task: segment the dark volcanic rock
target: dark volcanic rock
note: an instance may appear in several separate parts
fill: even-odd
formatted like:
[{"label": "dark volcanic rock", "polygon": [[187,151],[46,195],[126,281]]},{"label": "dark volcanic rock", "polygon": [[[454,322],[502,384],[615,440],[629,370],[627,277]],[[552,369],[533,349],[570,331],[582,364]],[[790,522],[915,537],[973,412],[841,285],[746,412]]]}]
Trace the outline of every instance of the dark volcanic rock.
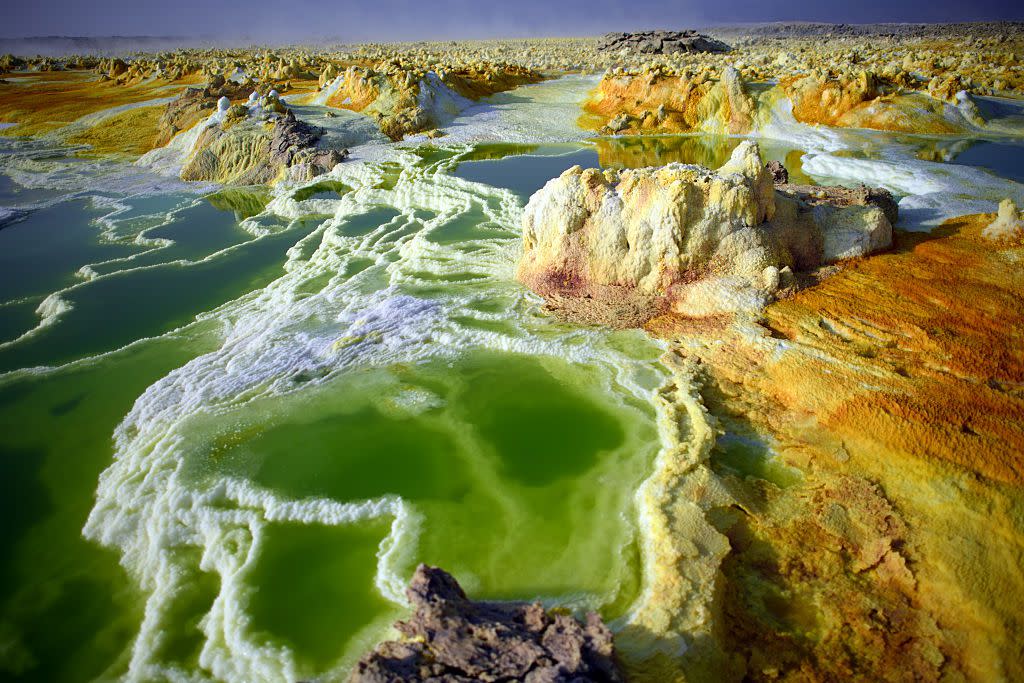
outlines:
[{"label": "dark volcanic rock", "polygon": [[633,33],[609,33],[604,35],[598,45],[598,50],[616,52],[623,49],[644,54],[664,54],[706,52],[727,52],[732,49],[725,43],[692,30],[686,31],[649,31]]},{"label": "dark volcanic rock", "polygon": [[324,133],[323,129],[297,119],[289,109],[275,124],[270,145],[270,161],[271,166],[289,167],[298,163],[310,164],[315,174],[330,171],[337,164],[345,160],[349,154],[348,150],[329,149],[325,150],[317,149],[316,145]]},{"label": "dark volcanic rock", "polygon": [[867,37],[874,36],[905,39],[910,38],[946,38],[953,36],[997,37],[1024,30],[1024,21],[998,22],[922,23],[849,23],[779,22],[745,25],[723,25],[713,29],[717,34],[729,36],[753,36],[777,38],[856,37]]},{"label": "dark volcanic rock", "polygon": [[775,160],[771,160],[766,163],[766,168],[772,176],[774,184],[787,184],[789,181],[788,171],[782,163]]},{"label": "dark volcanic rock", "polygon": [[223,77],[215,77],[205,88],[188,88],[179,96],[167,104],[159,123],[159,128],[154,147],[164,146],[180,131],[188,129],[202,117],[207,115],[214,110],[220,97],[225,96],[232,100],[247,97],[252,88],[251,84],[239,84],[224,81]]},{"label": "dark volcanic rock", "polygon": [[898,203],[888,190],[861,185],[855,188],[850,188],[839,186],[825,186],[790,184],[788,170],[781,162],[771,160],[764,165],[772,175],[776,189],[786,195],[800,200],[808,204],[830,204],[834,206],[848,206],[852,205],[875,206],[881,209],[891,225],[895,225],[898,218]]},{"label": "dark volcanic rock", "polygon": [[623,680],[615,667],[612,634],[595,613],[589,614],[584,625],[568,614],[550,614],[539,604],[474,602],[468,599],[454,578],[442,570],[420,564],[406,593],[415,611],[409,621],[396,623],[396,627],[406,640],[384,642],[360,661],[350,678],[350,683],[393,683],[413,681],[447,682],[478,681],[524,681],[528,683],[617,682]]},{"label": "dark volcanic rock", "polygon": [[196,150],[183,167],[180,175],[182,179],[192,181],[203,180],[242,185],[271,183],[283,177],[295,180],[307,180],[333,169],[335,165],[345,160],[349,154],[347,149],[323,143],[325,130],[298,119],[288,109],[284,115],[268,117],[275,122],[269,130],[265,121],[246,117],[230,125],[214,125],[206,127],[200,134],[195,144]]}]

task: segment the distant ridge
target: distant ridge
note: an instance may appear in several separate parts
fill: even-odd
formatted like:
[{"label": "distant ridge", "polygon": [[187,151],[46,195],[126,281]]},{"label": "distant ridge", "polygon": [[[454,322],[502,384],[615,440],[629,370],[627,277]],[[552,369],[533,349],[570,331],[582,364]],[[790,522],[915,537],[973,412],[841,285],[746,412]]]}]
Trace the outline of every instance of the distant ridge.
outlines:
[{"label": "distant ridge", "polygon": [[[51,35],[45,36],[11,37],[0,38],[0,54],[11,53],[23,57],[40,56],[57,57],[75,54],[82,55],[88,54],[110,56],[139,52],[154,52],[171,51],[178,48],[237,48],[259,46],[310,45],[350,45],[364,43],[380,44],[430,41],[425,37],[410,41],[355,41],[337,36],[310,36],[304,39],[286,39],[255,35],[251,36],[218,37],[210,35],[198,36],[117,35],[105,36],[72,36]],[[977,37],[1024,31],[1024,21],[835,23],[804,21],[778,21],[774,22],[739,22],[695,24],[684,28],[696,28],[713,36],[733,39],[737,37],[853,37],[871,36],[894,37],[929,37],[954,31]],[[539,39],[545,35],[531,36]]]},{"label": "distant ridge", "polygon": [[974,35],[989,35],[1024,30],[1024,22],[1018,21],[938,22],[904,22],[840,23],[790,21],[773,22],[735,23],[721,24],[705,27],[710,32],[727,35],[740,34],[751,36],[778,37],[807,37],[828,35],[837,36],[876,36],[927,37],[935,35],[940,27],[947,34],[951,29]]},{"label": "distant ridge", "polygon": [[256,46],[272,46],[310,44],[321,45],[337,45],[343,42],[340,37],[312,37],[306,41],[270,40],[258,37],[170,36],[151,36],[147,35],[131,36],[64,36],[54,35],[11,38],[0,38],[0,54],[13,54],[23,57],[41,56],[56,57],[71,55],[123,55],[135,52],[155,52],[170,51],[180,48],[244,48]]},{"label": "distant ridge", "polygon": [[[224,43],[212,37],[160,36],[59,36],[55,35],[14,38],[0,38],[0,54],[11,53],[24,56],[31,55],[58,56],[73,54],[120,54],[137,51],[156,51],[169,50],[181,47],[200,47]],[[249,41],[231,41],[241,43]]]}]

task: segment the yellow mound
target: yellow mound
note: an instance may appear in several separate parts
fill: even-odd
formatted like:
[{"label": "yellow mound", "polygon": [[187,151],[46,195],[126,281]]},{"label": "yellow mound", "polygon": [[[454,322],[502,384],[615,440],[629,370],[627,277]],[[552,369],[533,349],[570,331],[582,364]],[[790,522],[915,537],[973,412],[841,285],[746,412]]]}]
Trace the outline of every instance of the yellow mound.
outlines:
[{"label": "yellow mound", "polygon": [[919,94],[882,94],[873,76],[862,71],[858,76],[841,79],[823,79],[814,75],[785,79],[779,86],[793,104],[793,114],[797,121],[809,124],[824,124],[837,127],[862,128],[912,133],[949,134],[960,132],[960,128],[944,118],[944,102]]},{"label": "yellow mound", "polygon": [[636,132],[679,133],[697,131],[716,103],[710,101],[709,95],[715,84],[700,75],[689,79],[679,76],[666,76],[651,73],[637,76],[604,77],[584,105],[584,113],[579,122],[582,127],[592,130],[599,130],[617,117],[628,116],[631,120],[627,126],[614,132]]}]

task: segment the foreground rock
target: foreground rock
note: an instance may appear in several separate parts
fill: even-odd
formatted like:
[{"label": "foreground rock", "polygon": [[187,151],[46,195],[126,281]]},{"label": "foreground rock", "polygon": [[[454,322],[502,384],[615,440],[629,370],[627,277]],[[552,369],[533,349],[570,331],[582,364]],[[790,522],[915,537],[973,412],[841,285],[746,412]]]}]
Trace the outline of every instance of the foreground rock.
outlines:
[{"label": "foreground rock", "polygon": [[728,162],[716,172],[702,167],[679,164],[618,172],[574,167],[550,182],[530,199],[523,220],[523,256],[516,276],[550,301],[581,301],[590,311],[602,306],[613,316],[628,310],[631,321],[668,309],[693,318],[758,309],[797,283],[796,272],[811,272],[822,265],[874,252],[891,245],[895,203],[883,191],[827,189],[782,185],[776,190],[772,172],[765,167],[756,143],[741,142]]},{"label": "foreground rock", "polygon": [[712,52],[728,52],[732,48],[723,42],[701,34],[694,30],[678,31],[665,31],[661,30],[630,33],[609,33],[604,35],[598,44],[598,49],[602,51],[613,51],[626,50],[643,54],[666,54]]},{"label": "foreground rock", "polygon": [[416,681],[525,681],[529,683],[553,683],[557,681],[610,682],[621,680],[615,664],[611,633],[596,614],[590,613],[584,626],[570,615],[547,613],[540,604],[474,602],[469,600],[453,577],[442,570],[420,564],[406,593],[415,612],[410,620],[395,624],[404,640],[384,642],[360,661],[350,678],[350,683],[384,683]]}]

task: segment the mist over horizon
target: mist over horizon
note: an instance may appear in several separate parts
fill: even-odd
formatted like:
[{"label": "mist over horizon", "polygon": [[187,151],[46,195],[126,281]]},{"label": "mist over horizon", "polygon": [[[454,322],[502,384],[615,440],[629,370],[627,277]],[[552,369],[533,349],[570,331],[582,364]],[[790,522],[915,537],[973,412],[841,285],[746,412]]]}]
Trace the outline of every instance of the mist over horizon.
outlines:
[{"label": "mist over horizon", "polygon": [[588,36],[609,32],[665,28],[694,28],[776,22],[871,23],[923,23],[1024,20],[1024,2],[1014,6],[998,0],[982,0],[967,6],[953,0],[868,0],[859,4],[797,0],[783,7],[747,0],[736,0],[724,6],[689,2],[666,8],[662,3],[646,0],[630,3],[596,0],[554,3],[538,0],[487,6],[468,0],[455,0],[439,6],[410,0],[381,0],[371,4],[347,2],[330,4],[317,0],[297,0],[287,3],[258,0],[215,3],[186,0],[172,4],[142,4],[131,0],[102,0],[86,5],[70,0],[57,0],[44,4],[24,5],[10,13],[0,34],[0,44],[9,44],[11,40],[99,39],[187,45],[220,43],[247,44],[387,42],[429,40]]}]

